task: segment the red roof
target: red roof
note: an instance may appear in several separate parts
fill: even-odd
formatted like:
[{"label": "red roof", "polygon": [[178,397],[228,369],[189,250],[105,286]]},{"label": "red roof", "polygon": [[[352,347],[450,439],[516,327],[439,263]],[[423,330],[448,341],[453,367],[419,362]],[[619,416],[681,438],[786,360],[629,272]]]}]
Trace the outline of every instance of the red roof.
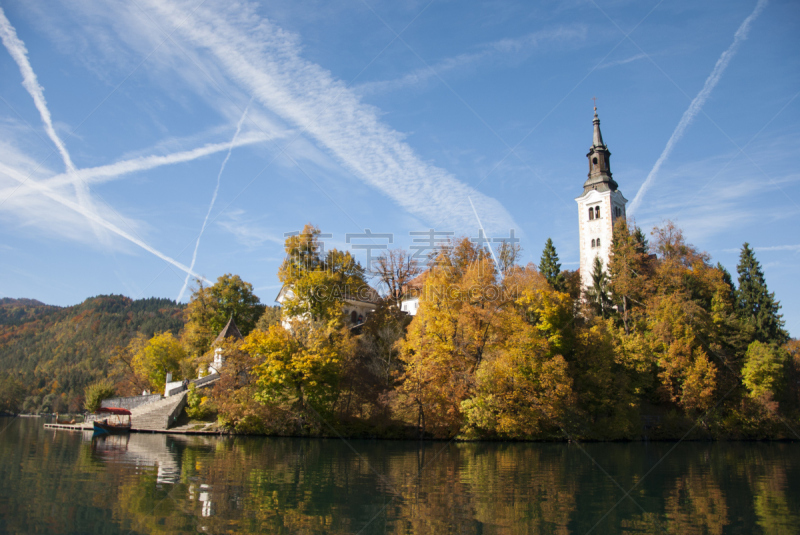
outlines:
[{"label": "red roof", "polygon": [[108,413],[120,415],[131,415],[131,411],[127,409],[122,408],[108,407],[101,407],[95,412],[100,413]]}]

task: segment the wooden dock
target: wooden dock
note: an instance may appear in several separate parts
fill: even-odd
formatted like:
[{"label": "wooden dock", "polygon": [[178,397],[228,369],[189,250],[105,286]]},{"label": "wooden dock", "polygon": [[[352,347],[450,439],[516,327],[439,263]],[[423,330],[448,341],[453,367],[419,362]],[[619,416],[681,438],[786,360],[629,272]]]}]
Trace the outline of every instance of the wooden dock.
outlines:
[{"label": "wooden dock", "polygon": [[[163,430],[153,429],[137,429],[133,428],[129,431],[133,433],[154,433],[180,435],[200,435],[213,436],[228,435],[229,433],[217,431],[211,431],[190,429],[189,426],[182,426],[177,428]],[[73,431],[94,431],[92,422],[76,424],[60,424],[48,423],[43,425],[45,429]]]},{"label": "wooden dock", "polygon": [[90,422],[84,422],[86,423],[72,424],[66,424],[48,423],[44,424],[44,429],[55,429],[73,431],[93,431],[93,424]]}]

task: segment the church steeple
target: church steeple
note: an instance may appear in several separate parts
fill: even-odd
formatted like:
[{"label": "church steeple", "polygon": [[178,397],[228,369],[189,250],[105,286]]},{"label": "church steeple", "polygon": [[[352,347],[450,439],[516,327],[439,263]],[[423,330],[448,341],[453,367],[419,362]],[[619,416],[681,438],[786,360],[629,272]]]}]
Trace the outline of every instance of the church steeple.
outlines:
[{"label": "church steeple", "polygon": [[587,155],[589,162],[589,169],[588,178],[584,184],[584,193],[591,190],[604,191],[616,191],[618,186],[612,177],[610,169],[610,152],[603,141],[600,129],[600,123],[596,107],[594,108],[593,131],[593,142]]},{"label": "church steeple", "polygon": [[612,177],[610,169],[610,153],[603,140],[600,128],[600,122],[595,106],[594,111],[592,144],[587,155],[589,162],[588,178],[584,183],[584,191],[575,200],[578,206],[580,247],[580,266],[579,270],[582,288],[590,288],[593,284],[593,275],[596,260],[600,260],[604,270],[608,274],[615,221],[626,218],[625,206],[627,202]]},{"label": "church steeple", "polygon": [[600,123],[599,118],[597,114],[597,109],[598,108],[594,107],[594,117],[593,124],[594,128],[593,135],[593,147],[605,147],[603,142],[601,133],[600,128]]}]

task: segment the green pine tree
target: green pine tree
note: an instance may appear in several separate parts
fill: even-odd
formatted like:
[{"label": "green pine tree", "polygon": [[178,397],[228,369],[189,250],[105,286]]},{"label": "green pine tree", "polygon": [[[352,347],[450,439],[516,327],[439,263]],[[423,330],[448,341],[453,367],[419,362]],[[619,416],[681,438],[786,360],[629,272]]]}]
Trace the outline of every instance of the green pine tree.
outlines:
[{"label": "green pine tree", "polygon": [[637,245],[637,252],[641,254],[649,254],[649,244],[645,234],[640,227],[636,226],[635,228],[634,235]]},{"label": "green pine tree", "polygon": [[739,312],[743,320],[752,325],[755,330],[755,339],[764,343],[771,343],[782,344],[788,340],[788,334],[783,328],[784,322],[780,313],[780,303],[774,299],[774,294],[768,291],[764,275],[760,265],[748,243],[744,242],[737,270],[739,277],[738,282],[737,301]]},{"label": "green pine tree", "polygon": [[728,295],[734,303],[736,300],[736,290],[730,273],[722,264],[718,262],[716,268],[722,273],[723,281],[728,286],[729,290]]},{"label": "green pine tree", "polygon": [[564,292],[564,276],[560,270],[561,265],[555,248],[551,238],[547,239],[540,261],[539,268],[540,273],[545,276],[546,279],[555,290]]},{"label": "green pine tree", "polygon": [[592,285],[585,290],[586,298],[596,313],[604,318],[608,317],[613,311],[613,303],[611,298],[608,277],[603,268],[603,262],[599,257],[595,257],[592,274]]}]

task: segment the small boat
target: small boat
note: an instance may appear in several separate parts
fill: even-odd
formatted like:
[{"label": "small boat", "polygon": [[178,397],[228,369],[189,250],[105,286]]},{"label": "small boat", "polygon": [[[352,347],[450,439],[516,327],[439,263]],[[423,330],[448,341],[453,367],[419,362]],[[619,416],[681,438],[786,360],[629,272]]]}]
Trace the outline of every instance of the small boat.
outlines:
[{"label": "small boat", "polygon": [[101,415],[107,415],[101,420],[94,420],[93,425],[95,433],[100,434],[124,434],[129,432],[131,428],[131,413],[129,409],[110,407],[102,407],[95,413]]}]

